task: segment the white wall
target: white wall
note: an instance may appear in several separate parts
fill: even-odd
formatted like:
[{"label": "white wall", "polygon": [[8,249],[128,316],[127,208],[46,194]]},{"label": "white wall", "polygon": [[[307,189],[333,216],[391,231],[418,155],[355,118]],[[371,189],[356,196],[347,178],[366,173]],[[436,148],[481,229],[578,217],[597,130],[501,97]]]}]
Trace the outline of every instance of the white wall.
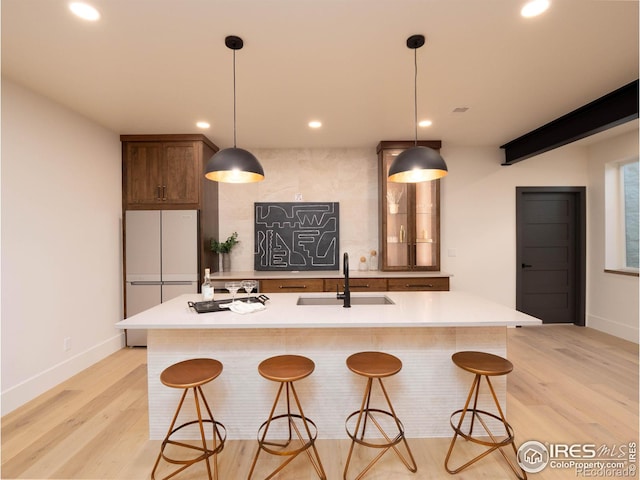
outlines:
[{"label": "white wall", "polygon": [[[503,304],[515,308],[516,252],[516,186],[583,186],[587,185],[586,158],[584,148],[567,146],[509,166],[501,166],[505,156],[501,150],[493,148],[447,146],[442,152],[449,168],[449,175],[443,180],[442,199],[442,270],[454,274],[452,281],[453,288],[469,291]],[[455,257],[449,256],[449,249],[455,250]]]},{"label": "white wall", "polygon": [[587,325],[592,327],[638,343],[639,329],[639,278],[605,272],[605,163],[638,158],[638,130],[596,143],[588,148],[588,169],[589,175],[588,198],[588,242],[587,247],[588,255],[587,278]]},{"label": "white wall", "polygon": [[[118,135],[4,78],[2,82],[1,273],[2,414],[6,413],[121,347],[122,335],[113,325],[122,318],[121,254],[121,153]],[[64,338],[70,338],[70,350],[64,351]]]}]

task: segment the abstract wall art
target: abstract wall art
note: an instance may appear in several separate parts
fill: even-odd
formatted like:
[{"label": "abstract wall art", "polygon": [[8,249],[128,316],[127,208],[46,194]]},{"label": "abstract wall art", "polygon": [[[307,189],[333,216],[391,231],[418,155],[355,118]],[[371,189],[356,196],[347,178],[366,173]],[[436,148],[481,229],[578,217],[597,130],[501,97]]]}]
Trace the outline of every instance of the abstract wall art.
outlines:
[{"label": "abstract wall art", "polygon": [[255,203],[255,238],[254,269],[260,271],[278,271],[339,270],[339,203],[301,202],[285,202],[283,203]]}]

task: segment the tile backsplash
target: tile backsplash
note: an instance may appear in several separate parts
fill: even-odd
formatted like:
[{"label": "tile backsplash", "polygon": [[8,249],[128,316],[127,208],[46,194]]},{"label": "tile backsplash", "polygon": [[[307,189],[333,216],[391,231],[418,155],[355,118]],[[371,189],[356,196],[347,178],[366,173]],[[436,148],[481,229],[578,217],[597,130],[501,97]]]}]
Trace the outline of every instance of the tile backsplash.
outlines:
[{"label": "tile backsplash", "polygon": [[319,202],[340,202],[340,253],[349,252],[351,269],[358,269],[359,257],[364,256],[368,259],[370,251],[378,249],[378,211],[377,156],[374,148],[332,148],[328,149],[251,149],[252,153],[259,159],[265,171],[265,181],[253,184],[219,184],[219,232],[223,240],[233,232],[237,230],[240,242],[232,252],[232,271],[251,271],[254,267],[254,202],[292,202],[297,200]]}]

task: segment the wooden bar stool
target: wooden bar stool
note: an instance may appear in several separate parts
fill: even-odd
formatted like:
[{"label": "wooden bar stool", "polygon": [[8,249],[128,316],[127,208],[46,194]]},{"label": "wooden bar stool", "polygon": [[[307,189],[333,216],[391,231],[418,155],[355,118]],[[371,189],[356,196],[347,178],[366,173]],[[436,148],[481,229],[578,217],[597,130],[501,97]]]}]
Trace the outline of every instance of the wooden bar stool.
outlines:
[{"label": "wooden bar stool", "polygon": [[[463,409],[457,410],[451,415],[450,422],[454,432],[445,461],[445,468],[449,473],[454,474],[459,472],[496,450],[501,453],[518,479],[526,480],[526,473],[514,464],[502,449],[510,444],[517,458],[513,429],[506,420],[489,377],[494,376],[506,375],[513,370],[513,364],[508,360],[499,356],[482,352],[464,351],[455,353],[452,357],[453,362],[460,368],[475,375],[473,382]],[[488,447],[484,452],[476,456],[460,467],[453,469],[448,466],[449,460],[458,436],[477,444]],[[498,415],[477,408],[481,381],[484,376],[497,409]],[[497,436],[491,432],[484,418],[496,420],[502,424],[505,430],[504,435]],[[490,439],[490,442],[472,434],[476,418],[482,426],[487,435]],[[463,430],[463,423],[468,412],[471,416],[467,434]],[[474,397],[473,407],[469,408],[470,400]],[[456,425],[454,420],[459,414],[459,419]]]},{"label": "wooden bar stool", "polygon": [[[267,421],[262,424],[258,431],[258,449],[255,456],[247,479],[251,480],[259,455],[263,450],[269,454],[289,457],[264,480],[269,480],[283,469],[301,453],[305,452],[321,480],[326,480],[326,476],[315,445],[317,430],[315,423],[305,416],[293,383],[308,376],[314,371],[315,365],[313,361],[306,357],[295,355],[282,355],[269,358],[261,362],[258,368],[260,375],[266,379],[281,383]],[[274,423],[278,424],[280,419],[286,421],[286,440],[280,441],[267,440],[267,436]],[[273,416],[277,407],[283,390],[286,390],[286,413]],[[291,409],[290,394],[293,396],[298,413],[292,413]],[[304,432],[301,432],[299,423],[303,426]],[[293,437],[294,431],[298,442]]]},{"label": "wooden bar stool", "polygon": [[[218,479],[217,454],[223,450],[226,437],[226,430],[224,426],[215,420],[202,390],[201,386],[217,378],[223,370],[222,364],[218,360],[203,358],[197,358],[180,362],[170,366],[161,373],[160,380],[166,386],[184,390],[167,434],[162,443],[161,449],[152,471],[151,478],[155,480],[155,473],[161,459],[171,464],[183,465],[167,476],[163,480],[173,477],[195,463],[205,460],[209,479],[212,480],[212,471],[209,459],[212,455],[214,460],[213,478]],[[193,391],[197,416],[197,420],[188,421],[176,427],[174,427],[189,389]],[[199,428],[199,433],[202,446],[193,445],[171,439],[173,434],[186,427],[197,424]],[[172,458],[165,454],[166,445],[172,445],[199,452],[198,456],[188,459],[178,459]],[[204,427],[205,422],[212,425],[212,447],[208,448]],[[200,401],[204,405],[208,414],[208,418],[202,418],[201,406]]]},{"label": "wooden bar stool", "polygon": [[[356,444],[382,450],[355,478],[357,480],[363,477],[389,449],[393,449],[397,455],[410,472],[417,472],[417,466],[405,437],[403,425],[397,416],[394,410],[388,394],[381,379],[397,374],[402,369],[402,362],[395,356],[380,352],[362,352],[351,355],[346,361],[347,367],[353,372],[367,378],[367,383],[360,410],[354,412],[348,416],[345,425],[347,433],[352,440],[345,466],[343,479],[346,480],[352,454]],[[370,402],[374,379],[377,379],[380,387],[388,406],[388,411],[371,407]],[[368,419],[374,424],[382,436],[379,440],[364,440]],[[398,429],[392,438],[386,431],[380,422],[391,419],[394,430]],[[397,446],[402,442],[408,454],[409,460],[404,457]],[[350,420],[357,416],[355,427],[351,432],[349,426]]]}]

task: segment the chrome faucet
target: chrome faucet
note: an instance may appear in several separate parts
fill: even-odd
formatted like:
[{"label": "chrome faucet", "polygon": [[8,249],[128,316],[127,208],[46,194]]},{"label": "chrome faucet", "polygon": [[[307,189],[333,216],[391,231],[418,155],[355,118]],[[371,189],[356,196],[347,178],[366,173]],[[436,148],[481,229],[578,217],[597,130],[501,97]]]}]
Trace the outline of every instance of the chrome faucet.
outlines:
[{"label": "chrome faucet", "polygon": [[351,308],[351,301],[349,281],[349,259],[348,254],[346,251],[343,255],[343,262],[344,284],[344,292],[341,294],[337,292],[337,299],[343,299],[344,301],[343,308]]}]

